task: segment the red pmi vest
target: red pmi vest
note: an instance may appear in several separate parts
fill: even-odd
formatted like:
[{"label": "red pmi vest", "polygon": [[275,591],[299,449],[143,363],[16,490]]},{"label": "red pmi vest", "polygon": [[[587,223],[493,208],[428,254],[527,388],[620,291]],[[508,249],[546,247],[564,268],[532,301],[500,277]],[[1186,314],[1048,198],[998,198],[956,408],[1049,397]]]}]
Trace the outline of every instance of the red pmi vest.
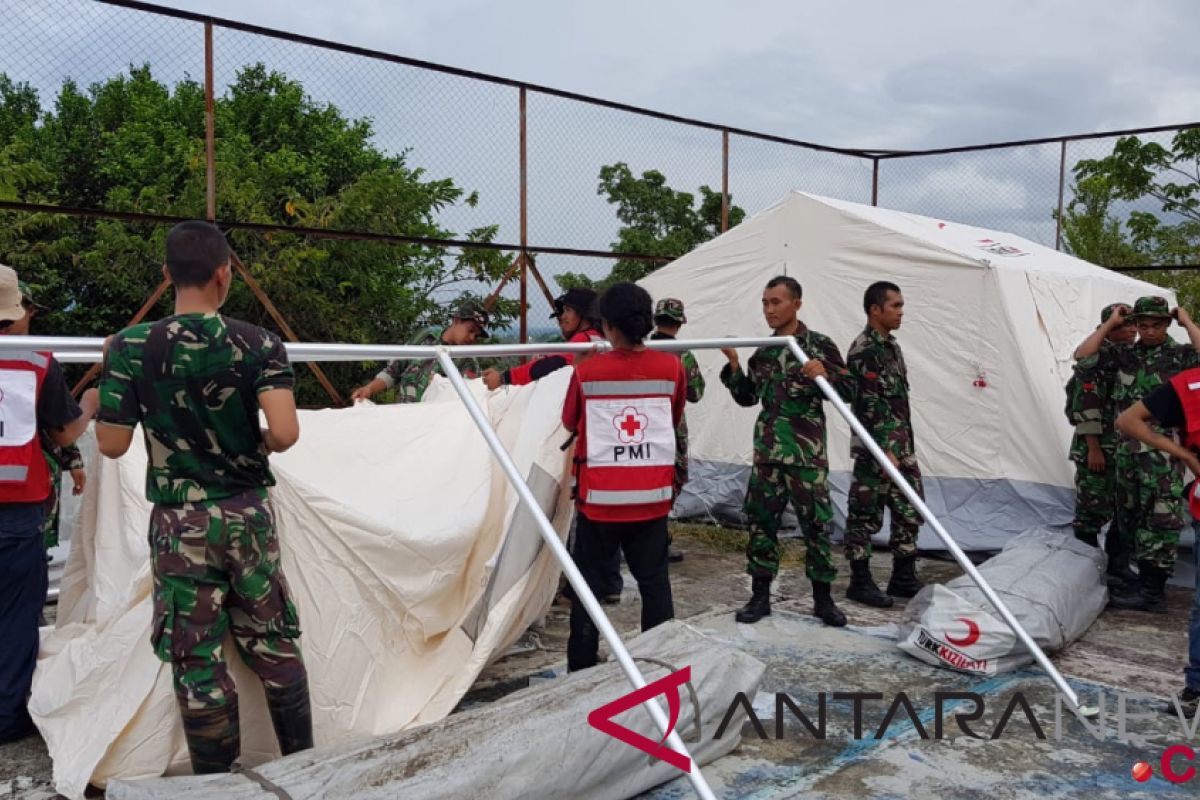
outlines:
[{"label": "red pmi vest", "polygon": [[578,480],[578,503],[587,518],[605,521],[640,521],[668,515],[672,503],[675,455],[675,427],[672,400],[676,393],[681,367],[674,355],[641,350],[640,357],[653,362],[633,378],[629,373],[630,361],[618,354],[606,354],[587,359],[575,367],[582,398],[582,424],[577,460],[580,465]]},{"label": "red pmi vest", "polygon": [[[1171,378],[1170,382],[1181,403],[1185,422],[1183,428],[1183,445],[1194,451],[1200,451],[1200,368],[1193,368],[1180,373]],[[1187,486],[1186,494],[1190,511],[1194,519],[1200,520],[1200,498],[1197,494],[1200,489],[1200,480],[1195,480]]]},{"label": "red pmi vest", "polygon": [[50,354],[30,352],[12,354],[0,360],[0,503],[34,503],[44,501],[50,494],[50,472],[41,448],[37,425],[37,404],[48,369]]}]

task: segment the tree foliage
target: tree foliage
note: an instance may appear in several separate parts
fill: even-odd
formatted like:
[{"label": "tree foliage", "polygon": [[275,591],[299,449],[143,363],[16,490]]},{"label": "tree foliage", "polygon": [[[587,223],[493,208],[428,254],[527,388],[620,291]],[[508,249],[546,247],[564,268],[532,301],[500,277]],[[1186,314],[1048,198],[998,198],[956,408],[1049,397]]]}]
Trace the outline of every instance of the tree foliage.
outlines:
[{"label": "tree foliage", "polygon": [[[495,238],[496,225],[456,233],[438,222],[440,214],[455,204],[475,205],[478,198],[448,178],[434,178],[410,164],[410,153],[387,154],[375,145],[370,120],[346,118],[336,107],[313,100],[295,80],[259,65],[244,68],[215,104],[218,219],[487,242]],[[204,99],[202,85],[188,79],[167,87],[144,66],[84,89],[66,80],[50,107],[43,107],[35,90],[0,74],[0,198],[85,208],[203,218],[205,207]],[[509,255],[477,248],[455,253],[439,248],[234,230],[229,237],[236,252],[303,341],[401,342],[422,326],[446,319],[445,304],[456,300],[465,289],[493,283],[508,268]],[[5,213],[0,228],[0,260],[15,267],[49,311],[34,324],[39,333],[99,336],[122,328],[161,279],[163,241],[170,226],[75,218],[54,214]],[[278,328],[244,284],[237,280],[225,312],[272,329]],[[327,369],[342,388],[358,382],[364,369],[359,365],[332,365]],[[299,370],[301,402],[322,402],[324,397],[305,370]],[[515,303],[502,301],[497,310],[502,323],[516,314]],[[149,317],[170,313],[169,293]]]},{"label": "tree foliage", "polygon": [[[1176,132],[1169,148],[1155,142],[1143,142],[1137,136],[1121,137],[1108,157],[1081,161],[1074,167],[1078,195],[1063,214],[1063,234],[1072,253],[1104,266],[1160,265],[1200,265],[1200,128]],[[1138,276],[1176,290],[1182,303],[1191,310],[1200,309],[1200,273],[1165,270],[1142,273]],[[1135,206],[1123,224],[1109,211],[1115,200],[1144,205],[1151,203],[1159,205],[1158,214]]]},{"label": "tree foliage", "polygon": [[[664,256],[670,258],[678,257],[720,234],[722,195],[706,186],[700,186],[699,206],[693,193],[671,189],[663,172],[648,170],[637,177],[626,163],[620,162],[600,168],[598,191],[615,207],[620,226],[617,241],[612,244],[613,251]],[[558,284],[565,286],[587,286],[601,289],[618,282],[640,280],[662,264],[651,261],[620,259],[609,275],[598,281],[577,273],[564,273],[557,276]],[[745,217],[744,209],[731,205],[729,211],[729,227],[739,224]]]}]

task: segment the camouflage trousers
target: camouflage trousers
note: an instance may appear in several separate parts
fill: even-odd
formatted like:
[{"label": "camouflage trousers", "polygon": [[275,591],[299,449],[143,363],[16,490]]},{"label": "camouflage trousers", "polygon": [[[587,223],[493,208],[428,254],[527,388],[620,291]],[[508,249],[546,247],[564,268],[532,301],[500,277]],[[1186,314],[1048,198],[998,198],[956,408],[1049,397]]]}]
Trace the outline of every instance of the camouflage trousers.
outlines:
[{"label": "camouflage trousers", "polygon": [[754,463],[743,508],[749,522],[749,539],[747,549],[747,571],[750,575],[775,577],[779,567],[778,531],[785,508],[790,500],[806,542],[806,574],[811,581],[832,582],[837,574],[832,558],[827,525],[832,518],[832,505],[830,500],[826,467],[818,467],[769,463]]},{"label": "camouflage trousers", "polygon": [[1185,511],[1183,500],[1184,482],[1182,465],[1170,456],[1157,450],[1147,449],[1135,452],[1123,442],[1116,456],[1117,527],[1133,539],[1135,560],[1150,562],[1170,573],[1173,569]]},{"label": "camouflage trousers", "polygon": [[[852,560],[868,558],[872,555],[871,537],[882,528],[884,507],[891,512],[889,547],[894,556],[903,557],[915,555],[917,551],[917,536],[922,519],[902,492],[886,475],[883,469],[868,452],[855,453],[851,487],[849,491],[847,524],[845,536],[845,555]],[[924,499],[920,472],[915,456],[910,456],[901,461],[899,471]]]},{"label": "camouflage trousers", "polygon": [[[1075,513],[1072,525],[1077,539],[1095,544],[1105,524],[1116,521],[1117,497],[1117,461],[1114,450],[1105,450],[1105,471],[1095,473],[1087,467],[1085,452],[1082,460],[1075,458],[1075,486],[1076,492]],[[1120,536],[1120,525],[1112,524],[1108,536]]]},{"label": "camouflage trousers", "polygon": [[281,565],[273,512],[265,490],[253,490],[226,499],[172,505],[158,504],[153,507],[149,533],[154,579],[154,620],[152,644],[159,659],[172,664],[176,696],[182,708],[218,708],[236,701],[236,690],[224,659],[223,640],[230,632],[240,657],[269,688],[282,688],[307,678],[300,651],[298,618]]},{"label": "camouflage trousers", "polygon": [[45,512],[42,527],[42,534],[44,545],[47,550],[57,546],[59,542],[59,513],[63,471],[62,467],[57,460],[48,454],[44,453],[51,476],[51,482],[50,493],[44,503]]}]

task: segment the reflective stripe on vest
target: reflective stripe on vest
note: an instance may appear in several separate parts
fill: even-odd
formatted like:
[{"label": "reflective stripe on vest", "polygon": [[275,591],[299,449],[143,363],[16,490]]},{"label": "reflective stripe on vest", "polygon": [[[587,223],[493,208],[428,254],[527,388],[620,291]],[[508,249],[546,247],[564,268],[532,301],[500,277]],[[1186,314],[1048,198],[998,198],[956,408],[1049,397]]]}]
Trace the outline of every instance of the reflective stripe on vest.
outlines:
[{"label": "reflective stripe on vest", "polygon": [[599,380],[595,381],[584,381],[580,383],[582,393],[586,396],[627,396],[640,397],[658,395],[672,396],[676,388],[675,382],[667,380],[650,380],[606,381]]},{"label": "reflective stripe on vest", "polygon": [[27,466],[15,465],[0,465],[0,481],[22,482],[26,480],[29,470]]},{"label": "reflective stripe on vest", "polygon": [[592,490],[588,492],[586,502],[597,505],[637,505],[668,501],[672,499],[673,491],[671,485],[663,488],[644,490]]}]

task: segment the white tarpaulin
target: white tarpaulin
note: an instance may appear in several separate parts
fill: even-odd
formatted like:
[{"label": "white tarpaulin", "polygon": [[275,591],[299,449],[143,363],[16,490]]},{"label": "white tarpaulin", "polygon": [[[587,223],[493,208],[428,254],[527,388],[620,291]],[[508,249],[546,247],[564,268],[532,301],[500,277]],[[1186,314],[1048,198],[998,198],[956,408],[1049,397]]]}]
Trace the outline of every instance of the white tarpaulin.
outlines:
[{"label": "white tarpaulin", "polygon": [[[1017,236],[921,216],[794,192],[780,202],[640,281],[654,297],[677,297],[685,302],[688,320],[681,337],[761,336],[768,333],[760,312],[762,291],[768,279],[784,273],[801,281],[804,291],[801,320],[834,340],[843,356],[864,327],[863,292],[874,281],[889,280],[901,286],[906,302],[903,325],[898,334],[909,371],[914,430],[928,504],[958,543],[966,549],[999,549],[1013,534],[1069,525],[1073,512],[1073,472],[1067,457],[1071,431],[1063,413],[1074,348],[1098,325],[1101,307],[1152,293],[1174,298],[1170,291],[1098,267]],[[716,350],[694,352],[709,387],[702,402],[687,408],[692,477],[676,507],[677,513],[739,516],[749,470],[755,410],[738,408],[717,378],[727,360]],[[832,488],[842,525],[850,471],[848,425],[827,405]],[[920,546],[941,549],[932,531],[922,530]]]},{"label": "white tarpaulin", "polygon": [[[271,457],[278,484],[271,492],[277,516],[284,566],[300,613],[303,652],[309,670],[316,744],[327,745],[352,736],[374,736],[441,719],[451,711],[481,671],[547,609],[556,589],[559,569],[448,382],[438,378],[423,403],[301,412],[302,439],[290,452]],[[93,460],[63,584],[56,629],[44,636],[29,707],[53,758],[55,789],[71,798],[81,798],[87,784],[188,770],[186,747],[173,696],[170,667],[158,661],[150,650],[151,580],[147,540],[149,506],[143,495],[146,457],[139,432],[129,453],[119,461]],[[570,370],[561,370],[531,386],[508,389],[484,400],[481,381],[470,383],[542,507],[564,539],[571,512],[560,416]],[[242,758],[249,766],[278,754],[260,686],[227,641],[226,651],[241,696]]]},{"label": "white tarpaulin", "polygon": [[[1073,535],[1030,532],[1011,540],[1000,553],[979,567],[980,573],[1038,645],[1048,652],[1057,652],[1083,635],[1104,609],[1109,598],[1104,579],[1106,562],[1103,551],[1074,539]],[[928,585],[908,602],[897,642],[903,651],[927,663],[970,673],[989,675],[1014,670],[1033,662],[1035,657],[1024,647],[969,576],[963,575],[943,585]]]}]

